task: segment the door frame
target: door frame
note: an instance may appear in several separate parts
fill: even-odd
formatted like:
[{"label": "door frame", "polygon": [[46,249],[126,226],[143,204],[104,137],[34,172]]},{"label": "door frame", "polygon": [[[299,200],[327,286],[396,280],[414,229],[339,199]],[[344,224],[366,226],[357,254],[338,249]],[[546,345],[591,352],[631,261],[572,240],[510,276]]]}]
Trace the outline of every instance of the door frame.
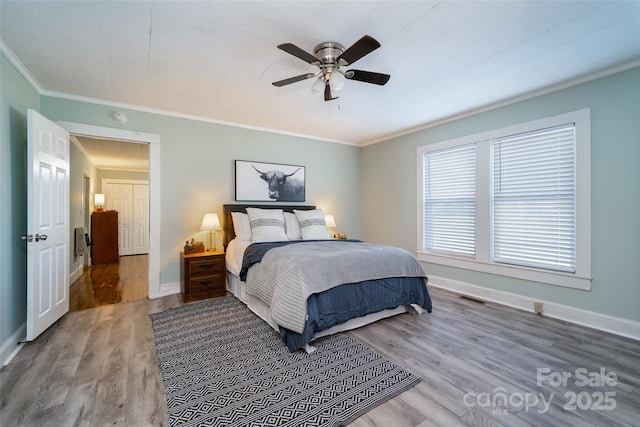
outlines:
[{"label": "door frame", "polygon": [[62,121],[56,122],[71,134],[92,137],[120,140],[136,143],[149,143],[149,245],[148,298],[152,299],[175,293],[175,289],[162,289],[160,283],[160,247],[161,242],[160,227],[161,186],[160,135],[107,127]]}]

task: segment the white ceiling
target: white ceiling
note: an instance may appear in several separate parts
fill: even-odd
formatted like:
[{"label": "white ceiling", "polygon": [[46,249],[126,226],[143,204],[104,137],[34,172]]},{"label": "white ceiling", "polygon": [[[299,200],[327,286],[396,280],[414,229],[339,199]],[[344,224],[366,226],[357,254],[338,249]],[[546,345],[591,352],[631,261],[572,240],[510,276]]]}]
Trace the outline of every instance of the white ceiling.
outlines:
[{"label": "white ceiling", "polygon": [[[233,124],[362,145],[516,97],[616,67],[622,68],[640,62],[640,1],[369,1],[256,1],[1,1],[1,38],[33,77],[45,95],[94,98],[117,106],[128,105]],[[317,70],[313,66],[276,48],[279,43],[290,42],[310,52],[321,41],[336,41],[348,47],[366,33],[380,41],[382,47],[354,63],[354,68],[391,74],[391,79],[384,87],[348,80],[338,100],[328,102],[310,91],[312,79],[277,88],[271,82]]]},{"label": "white ceiling", "polygon": [[74,135],[72,137],[84,153],[98,169],[137,171],[149,172],[149,149],[148,144],[137,143]]}]

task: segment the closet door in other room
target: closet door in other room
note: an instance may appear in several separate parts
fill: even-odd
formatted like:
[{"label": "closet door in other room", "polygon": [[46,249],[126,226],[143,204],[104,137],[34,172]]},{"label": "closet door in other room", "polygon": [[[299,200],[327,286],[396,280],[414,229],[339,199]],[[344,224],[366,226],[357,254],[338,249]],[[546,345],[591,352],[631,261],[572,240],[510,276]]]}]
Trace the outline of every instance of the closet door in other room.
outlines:
[{"label": "closet door in other room", "polygon": [[149,246],[148,242],[149,234],[149,186],[146,184],[133,184],[133,191],[133,250],[134,254],[145,254],[149,252]]},{"label": "closet door in other room", "polygon": [[119,247],[119,252],[121,256],[141,254],[148,254],[148,232],[149,226],[148,222],[149,196],[148,184],[119,183],[115,182],[104,182],[106,205],[107,209],[113,209],[118,211],[119,215],[118,237]]}]

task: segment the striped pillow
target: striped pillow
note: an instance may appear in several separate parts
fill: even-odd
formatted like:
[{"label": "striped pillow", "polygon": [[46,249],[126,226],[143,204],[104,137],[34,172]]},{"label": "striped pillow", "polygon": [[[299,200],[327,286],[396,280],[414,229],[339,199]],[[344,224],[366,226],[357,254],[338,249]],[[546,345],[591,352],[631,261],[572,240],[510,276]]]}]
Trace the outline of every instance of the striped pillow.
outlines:
[{"label": "striped pillow", "polygon": [[251,231],[251,242],[258,242],[283,241],[288,240],[285,231],[283,211],[280,209],[272,209],[246,208],[250,223]]},{"label": "striped pillow", "polygon": [[330,235],[326,225],[324,213],[322,209],[317,209],[315,210],[293,210],[296,216],[301,230],[303,240],[321,240],[330,239]]}]

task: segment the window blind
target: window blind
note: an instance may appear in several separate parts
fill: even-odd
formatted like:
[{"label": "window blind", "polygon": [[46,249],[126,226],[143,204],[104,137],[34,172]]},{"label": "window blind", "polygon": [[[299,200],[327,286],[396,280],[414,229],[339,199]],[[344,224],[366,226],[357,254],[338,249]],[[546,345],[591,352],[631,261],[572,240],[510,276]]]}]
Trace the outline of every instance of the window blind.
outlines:
[{"label": "window blind", "polygon": [[575,272],[576,258],[576,203],[575,126],[574,123],[493,140],[491,144],[492,166],[491,192],[492,196],[492,245],[491,249],[492,261],[567,272]]},{"label": "window blind", "polygon": [[423,215],[423,234],[424,250],[430,252],[439,252],[471,257],[475,256],[475,230],[476,152],[475,143],[464,146],[426,153],[423,158],[424,176]]}]

